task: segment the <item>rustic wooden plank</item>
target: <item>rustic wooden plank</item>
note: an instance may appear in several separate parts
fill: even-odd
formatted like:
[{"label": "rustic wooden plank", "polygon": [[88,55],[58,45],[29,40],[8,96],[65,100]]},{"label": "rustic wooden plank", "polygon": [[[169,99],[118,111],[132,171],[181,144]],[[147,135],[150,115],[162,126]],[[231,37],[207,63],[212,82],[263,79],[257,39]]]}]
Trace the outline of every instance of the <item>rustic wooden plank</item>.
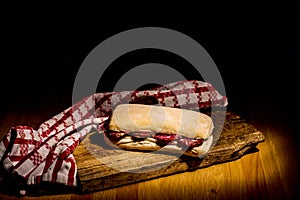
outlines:
[{"label": "rustic wooden plank", "polygon": [[[203,159],[194,158],[186,156],[179,157],[173,154],[127,151],[112,148],[104,143],[101,133],[92,133],[87,136],[77,148],[74,153],[77,164],[80,183],[80,192],[89,192],[106,189],[119,186],[165,176],[190,170],[193,170],[238,159],[251,150],[254,150],[257,144],[264,141],[264,135],[248,122],[235,113],[231,112],[217,111],[227,115],[220,138],[217,143],[208,155]],[[221,124],[215,123],[215,132],[222,128]]]}]

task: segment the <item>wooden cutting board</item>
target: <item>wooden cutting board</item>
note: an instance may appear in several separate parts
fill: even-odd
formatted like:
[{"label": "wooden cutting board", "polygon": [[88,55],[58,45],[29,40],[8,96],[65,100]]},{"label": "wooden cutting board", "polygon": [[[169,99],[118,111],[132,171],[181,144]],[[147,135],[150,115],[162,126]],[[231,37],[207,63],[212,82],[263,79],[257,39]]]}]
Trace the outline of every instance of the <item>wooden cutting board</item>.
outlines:
[{"label": "wooden cutting board", "polygon": [[220,138],[208,155],[203,159],[195,158],[184,156],[178,157],[178,155],[155,152],[156,153],[127,151],[113,148],[108,146],[103,139],[103,135],[99,133],[90,133],[73,152],[76,160],[79,180],[79,191],[84,193],[96,191],[147,180],[192,170],[200,170],[200,168],[207,167],[211,165],[231,161],[239,158],[256,149],[257,144],[264,141],[264,135],[248,122],[237,114],[229,111],[217,111],[219,116],[226,115],[225,123],[222,130],[222,123],[215,123],[215,131],[222,131]]}]

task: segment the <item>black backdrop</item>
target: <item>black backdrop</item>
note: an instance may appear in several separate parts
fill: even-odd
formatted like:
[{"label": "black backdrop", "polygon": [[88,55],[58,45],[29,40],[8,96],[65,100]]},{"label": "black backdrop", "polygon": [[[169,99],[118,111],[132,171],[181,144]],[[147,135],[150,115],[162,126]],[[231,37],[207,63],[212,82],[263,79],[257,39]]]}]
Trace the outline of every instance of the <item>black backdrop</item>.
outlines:
[{"label": "black backdrop", "polygon": [[[297,87],[299,71],[299,31],[297,27],[299,23],[299,11],[296,6],[290,5],[236,5],[218,6],[169,4],[165,5],[152,3],[126,5],[91,5],[80,3],[67,3],[63,5],[22,5],[18,4],[1,6],[1,81],[1,110],[17,105],[21,108],[41,101],[45,95],[71,95],[76,73],[87,54],[102,41],[115,34],[133,28],[148,26],[164,27],[179,31],[191,37],[197,41],[205,48],[217,65],[224,81],[230,108],[235,110],[246,116],[253,109],[257,109],[258,116],[260,110],[276,114],[287,121],[286,126],[296,126],[291,116],[297,112],[298,106]],[[179,61],[168,64],[178,65]],[[110,86],[100,90],[109,90]],[[146,60],[150,58],[144,55]]]}]

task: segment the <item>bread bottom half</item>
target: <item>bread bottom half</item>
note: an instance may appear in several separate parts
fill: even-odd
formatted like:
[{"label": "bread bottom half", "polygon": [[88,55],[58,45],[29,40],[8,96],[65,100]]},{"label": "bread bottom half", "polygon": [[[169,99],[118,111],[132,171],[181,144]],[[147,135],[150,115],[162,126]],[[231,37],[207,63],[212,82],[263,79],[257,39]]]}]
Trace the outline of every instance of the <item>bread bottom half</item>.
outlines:
[{"label": "bread bottom half", "polygon": [[208,153],[211,147],[213,140],[213,135],[209,136],[206,140],[204,140],[202,145],[191,148],[186,149],[175,144],[168,144],[162,147],[156,143],[156,139],[152,138],[146,138],[143,140],[136,140],[132,138],[133,137],[129,135],[115,142],[110,141],[106,136],[105,138],[106,142],[110,145],[114,147],[116,147],[127,150],[146,151],[160,151],[173,153],[183,155],[202,158],[203,157]]}]

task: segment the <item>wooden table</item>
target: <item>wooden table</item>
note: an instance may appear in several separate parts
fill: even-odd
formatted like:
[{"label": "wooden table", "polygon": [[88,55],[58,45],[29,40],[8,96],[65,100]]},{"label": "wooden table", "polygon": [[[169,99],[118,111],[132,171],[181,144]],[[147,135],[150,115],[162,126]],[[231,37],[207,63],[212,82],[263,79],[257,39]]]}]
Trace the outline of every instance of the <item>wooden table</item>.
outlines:
[{"label": "wooden table", "polygon": [[[197,170],[173,175],[142,182],[86,194],[71,194],[51,195],[36,197],[24,197],[24,199],[113,199],[290,199],[299,194],[297,186],[299,175],[299,157],[296,151],[297,147],[291,136],[292,129],[288,128],[281,118],[272,117],[272,113],[264,112],[254,110],[248,115],[251,123],[259,130],[264,133],[265,141],[257,146],[258,151],[248,154],[237,160],[221,164],[211,166]],[[36,128],[39,124],[71,105],[69,98],[65,98],[52,96],[51,98],[46,97],[42,99],[39,104],[33,105],[24,105],[12,104],[11,106],[1,109],[0,129],[1,139],[11,126],[23,124],[31,125]],[[0,199],[14,199],[15,197],[8,194],[1,190]]]}]

